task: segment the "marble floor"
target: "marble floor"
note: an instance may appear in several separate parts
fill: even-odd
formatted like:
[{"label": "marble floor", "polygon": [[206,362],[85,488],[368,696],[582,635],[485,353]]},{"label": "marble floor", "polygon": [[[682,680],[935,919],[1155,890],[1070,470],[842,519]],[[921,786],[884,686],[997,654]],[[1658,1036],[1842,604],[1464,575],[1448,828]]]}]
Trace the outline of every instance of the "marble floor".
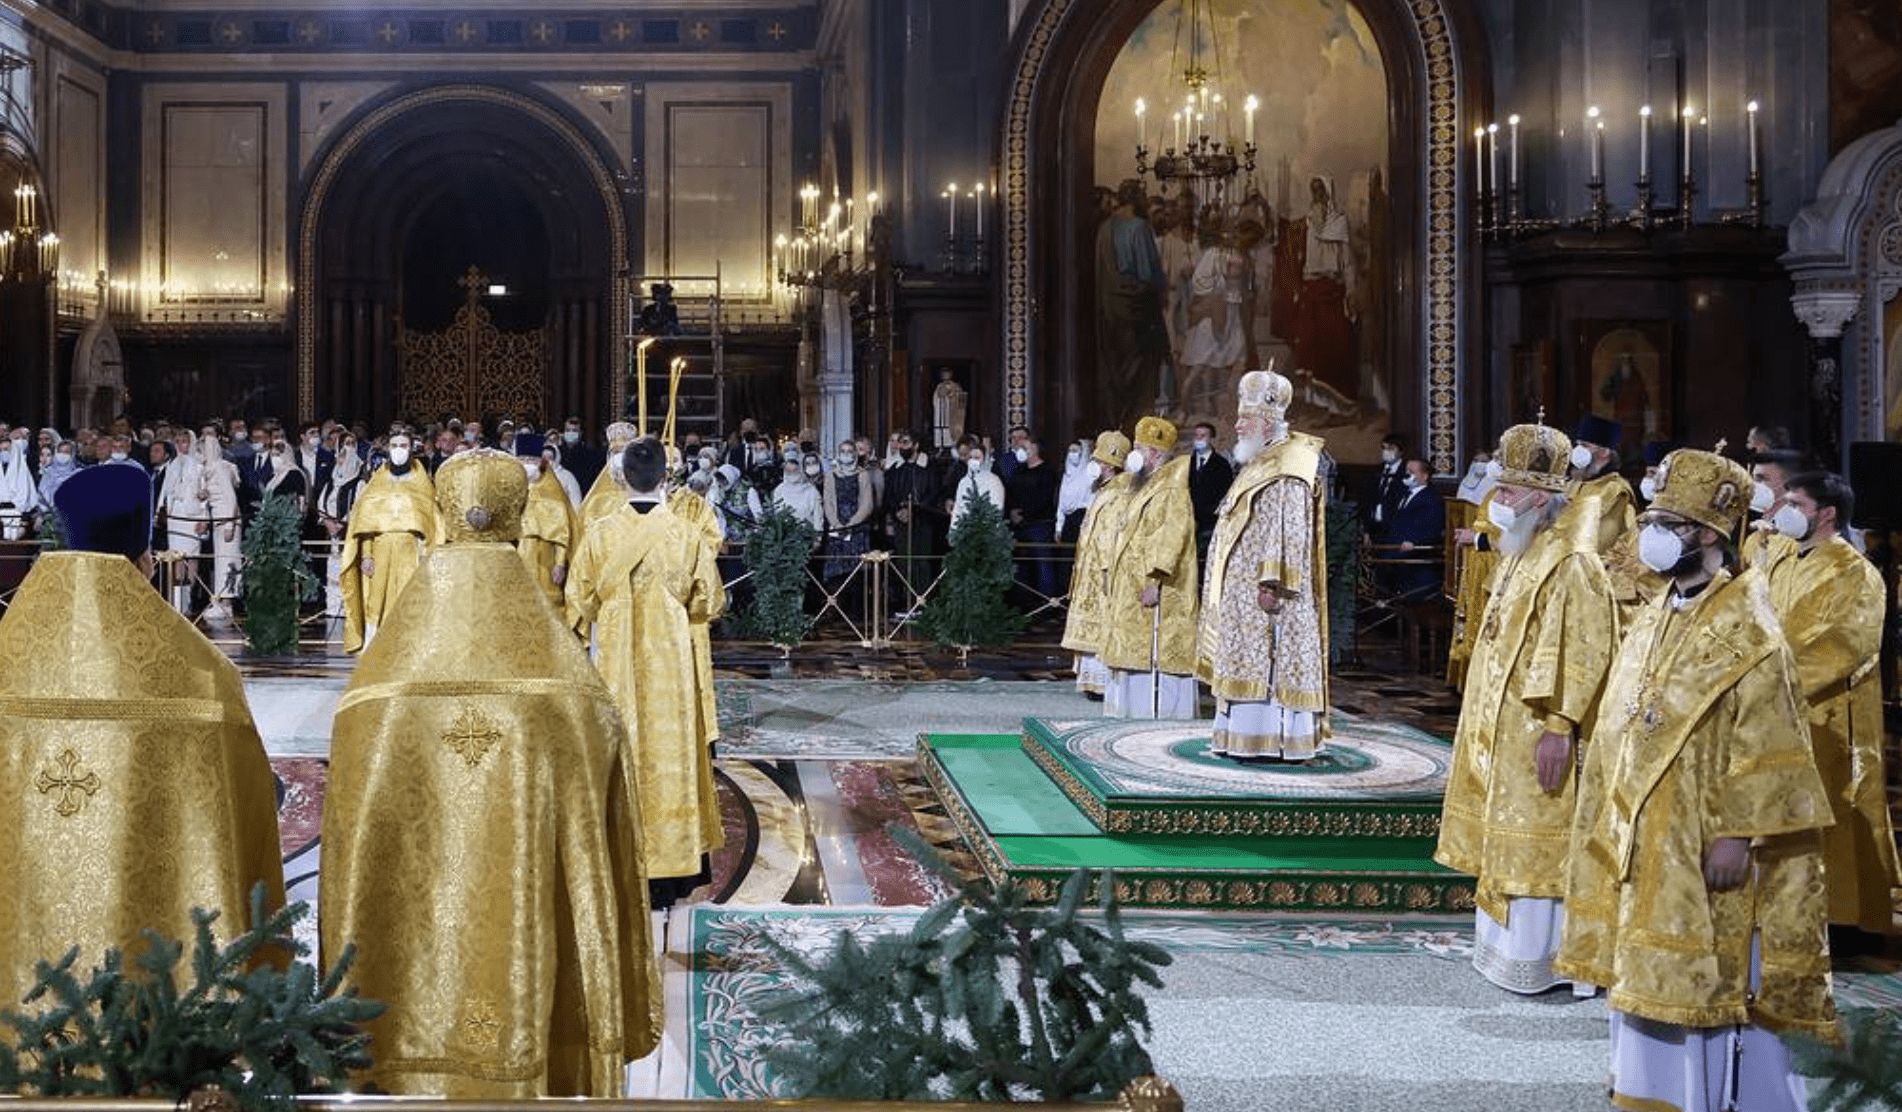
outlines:
[{"label": "marble floor", "polygon": [[[1101,713],[1070,684],[1067,656],[1051,645],[1033,643],[964,659],[913,647],[875,652],[847,643],[817,641],[784,658],[768,647],[723,644],[715,650],[722,732],[716,775],[727,836],[710,885],[657,921],[656,940],[667,981],[669,1022],[662,1048],[629,1071],[629,1095],[667,1099],[722,1095],[700,1091],[711,1046],[695,971],[705,966],[694,924],[715,911],[734,916],[900,915],[941,898],[949,889],[894,839],[894,828],[913,829],[966,876],[977,866],[911,756],[919,731],[1014,732],[1025,715],[1080,717]],[[1176,967],[1154,999],[1156,1061],[1198,1108],[1516,1109],[1602,1108],[1605,1029],[1602,1001],[1572,1002],[1567,992],[1520,999],[1485,985],[1462,959],[1460,939],[1470,939],[1470,918],[1343,923],[1263,914],[1192,920]],[[315,901],[329,719],[353,663],[338,653],[260,660],[235,653],[285,796],[281,824],[292,895]],[[1437,677],[1414,674],[1377,645],[1362,664],[1334,672],[1335,706],[1451,738],[1459,700]],[[1377,946],[1366,962],[1314,961],[1366,941],[1416,935],[1429,940],[1401,954]],[[1259,936],[1262,945],[1210,945],[1208,938]],[[1365,1067],[1408,1047],[1385,1074]],[[1501,1074],[1501,1055],[1533,1056]],[[1902,955],[1888,954],[1879,969],[1902,969]]]}]

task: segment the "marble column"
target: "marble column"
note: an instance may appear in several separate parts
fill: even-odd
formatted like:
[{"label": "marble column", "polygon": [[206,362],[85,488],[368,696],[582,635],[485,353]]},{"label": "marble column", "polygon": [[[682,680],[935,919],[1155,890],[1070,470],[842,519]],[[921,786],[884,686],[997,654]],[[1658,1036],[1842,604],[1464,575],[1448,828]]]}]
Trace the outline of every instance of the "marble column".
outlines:
[{"label": "marble column", "polygon": [[852,331],[849,304],[839,290],[823,289],[820,302],[820,346],[817,379],[819,390],[818,447],[829,459],[840,442],[853,436],[854,386]]}]

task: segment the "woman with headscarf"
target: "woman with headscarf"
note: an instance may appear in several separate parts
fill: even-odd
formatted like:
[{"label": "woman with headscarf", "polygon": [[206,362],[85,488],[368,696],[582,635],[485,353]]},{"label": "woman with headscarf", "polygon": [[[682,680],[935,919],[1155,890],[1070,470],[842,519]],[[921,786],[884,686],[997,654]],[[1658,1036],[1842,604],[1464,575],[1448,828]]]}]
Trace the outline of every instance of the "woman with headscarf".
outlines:
[{"label": "woman with headscarf", "polygon": [[542,454],[545,468],[554,475],[574,508],[579,512],[583,499],[583,493],[576,475],[562,464],[562,452],[558,435],[552,434],[545,438]]},{"label": "woman with headscarf", "polygon": [[216,426],[207,426],[195,442],[194,451],[203,483],[207,520],[214,558],[212,575],[209,585],[213,601],[204,614],[216,618],[229,618],[228,600],[237,594],[241,561],[241,515],[239,493],[241,482],[237,465],[225,458]]},{"label": "woman with headscarf", "polygon": [[11,542],[28,539],[29,516],[37,510],[41,498],[33,477],[24,439],[0,440],[0,539]]},{"label": "woman with headscarf", "polygon": [[335,464],[315,498],[315,518],[328,544],[324,570],[326,617],[339,618],[344,615],[343,600],[340,586],[341,554],[350,511],[364,478],[363,460],[354,437],[346,435],[336,456]]},{"label": "woman with headscarf", "polygon": [[42,464],[41,477],[38,485],[39,499],[38,508],[43,513],[52,511],[54,493],[64,481],[80,469],[75,457],[75,446],[72,441],[61,439],[53,443],[50,462]]},{"label": "woman with headscarf", "polygon": [[309,479],[305,471],[299,466],[290,444],[279,434],[272,444],[270,453],[271,475],[263,489],[263,501],[275,496],[294,499],[300,515],[309,501],[310,489]]}]

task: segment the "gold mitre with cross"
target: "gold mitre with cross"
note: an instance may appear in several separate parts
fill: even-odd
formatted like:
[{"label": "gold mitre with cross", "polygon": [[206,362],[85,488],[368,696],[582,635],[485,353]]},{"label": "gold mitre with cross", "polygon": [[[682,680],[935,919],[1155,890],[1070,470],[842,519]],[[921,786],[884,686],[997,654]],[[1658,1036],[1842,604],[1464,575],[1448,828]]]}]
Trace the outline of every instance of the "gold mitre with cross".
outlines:
[{"label": "gold mitre with cross", "polygon": [[609,450],[617,453],[629,443],[638,438],[638,431],[632,422],[618,421],[608,425],[606,429],[606,438]]},{"label": "gold mitre with cross", "polygon": [[1540,422],[1512,426],[1501,436],[1499,460],[1501,467],[1498,477],[1500,483],[1569,495],[1574,485],[1569,477],[1571,439],[1562,432]]},{"label": "gold mitre with cross", "polygon": [[1753,490],[1753,480],[1743,465],[1722,455],[1724,443],[1720,441],[1715,452],[1684,448],[1672,452],[1660,463],[1654,482],[1656,496],[1648,508],[1679,516],[1727,535],[1734,535],[1742,520]]},{"label": "gold mitre with cross", "polygon": [[1118,430],[1105,430],[1098,435],[1095,441],[1091,459],[1105,466],[1119,468],[1124,466],[1131,448],[1130,439]]},{"label": "gold mitre with cross", "polygon": [[1274,371],[1272,359],[1268,368],[1248,372],[1241,377],[1238,386],[1238,417],[1261,417],[1273,422],[1282,422],[1292,401],[1292,384],[1287,378]]},{"label": "gold mitre with cross", "polygon": [[1136,446],[1154,449],[1165,452],[1173,451],[1177,444],[1179,433],[1176,424],[1164,418],[1155,416],[1145,416],[1138,420],[1135,429],[1134,442]]},{"label": "gold mitre with cross", "polygon": [[436,500],[444,525],[444,543],[514,543],[519,539],[528,493],[527,475],[521,462],[508,453],[492,449],[477,449],[456,454],[442,465],[435,476]]}]

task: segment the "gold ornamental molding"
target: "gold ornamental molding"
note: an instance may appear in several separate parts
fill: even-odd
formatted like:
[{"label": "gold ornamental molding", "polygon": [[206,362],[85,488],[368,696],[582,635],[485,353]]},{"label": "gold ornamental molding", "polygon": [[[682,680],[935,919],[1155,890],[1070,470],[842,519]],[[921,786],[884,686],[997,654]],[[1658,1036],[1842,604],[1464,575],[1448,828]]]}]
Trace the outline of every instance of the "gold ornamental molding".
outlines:
[{"label": "gold ornamental molding", "polygon": [[[1463,82],[1451,23],[1440,0],[1386,0],[1404,8],[1414,35],[1410,44],[1419,70],[1420,130],[1413,138],[1424,153],[1418,178],[1423,216],[1419,229],[1421,320],[1420,356],[1428,459],[1436,474],[1457,471],[1463,322],[1458,277],[1469,268],[1460,234],[1461,208],[1459,141]],[[1051,169],[1033,157],[1032,113],[1039,96],[1061,96],[1061,90],[1044,88],[1053,43],[1067,19],[1098,20],[1102,13],[1098,0],[1046,0],[1030,24],[1008,90],[1003,141],[1003,359],[1006,425],[1030,425],[1031,361],[1037,308],[1032,291],[1035,252],[1049,247],[1031,240],[1032,173]]]},{"label": "gold ornamental molding", "polygon": [[[315,396],[316,376],[316,337],[318,325],[316,236],[326,204],[344,166],[363,142],[408,113],[445,104],[472,103],[513,110],[539,123],[570,148],[585,167],[602,201],[608,226],[610,281],[607,304],[610,313],[627,302],[628,230],[622,200],[613,175],[583,131],[549,105],[518,92],[483,84],[453,84],[432,87],[397,97],[365,114],[334,140],[317,165],[304,201],[297,237],[296,330],[297,410],[299,422],[317,421]],[[608,328],[610,339],[608,413],[619,413],[624,406],[627,341],[619,329]]]}]

